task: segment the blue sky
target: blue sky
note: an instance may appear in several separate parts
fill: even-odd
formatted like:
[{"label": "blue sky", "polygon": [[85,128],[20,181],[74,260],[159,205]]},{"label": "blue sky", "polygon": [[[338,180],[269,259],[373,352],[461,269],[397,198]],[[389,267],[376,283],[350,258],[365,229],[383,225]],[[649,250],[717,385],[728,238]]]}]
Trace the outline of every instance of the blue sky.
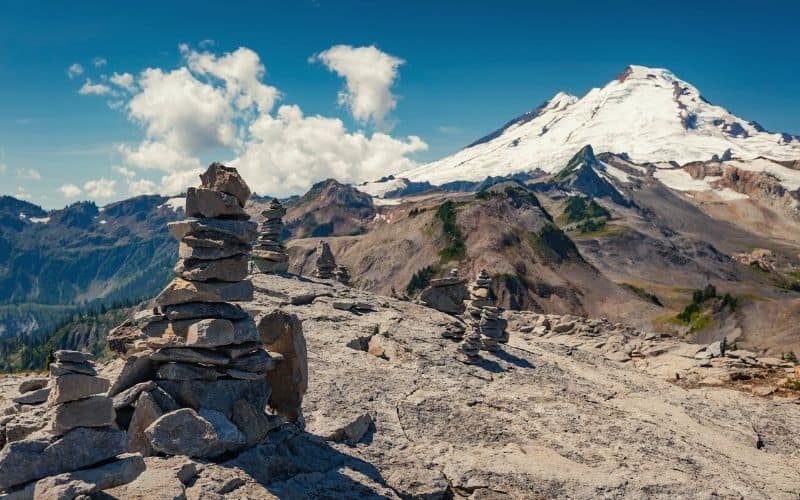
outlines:
[{"label": "blue sky", "polygon": [[[131,195],[125,183],[135,178],[161,188],[163,171],[153,167],[133,168],[120,153],[119,144],[141,147],[149,121],[132,119],[126,106],[132,97],[78,94],[88,78],[100,85],[114,73],[138,75],[148,67],[170,71],[185,65],[187,56],[177,48],[186,43],[196,55],[207,51],[219,57],[245,46],[257,55],[267,72],[262,82],[281,93],[275,105],[295,104],[305,116],[337,117],[350,134],[384,132],[409,144],[408,136],[418,136],[428,149],[409,146],[404,155],[421,162],[443,157],[562,90],[578,95],[609,81],[629,63],[668,68],[700,89],[707,98],[745,118],[755,120],[771,130],[800,134],[800,59],[796,54],[796,20],[800,18],[800,4],[793,2],[655,2],[332,2],[324,0],[287,2],[48,2],[11,0],[0,5],[0,166],[0,193],[27,196],[34,202],[52,208],[96,194],[99,204]],[[380,121],[357,119],[352,109],[336,101],[345,79],[327,64],[309,58],[339,44],[354,47],[373,46],[401,61],[389,89],[397,102]],[[296,189],[308,178],[265,177],[258,191]],[[199,162],[234,157],[224,147],[212,146],[194,152]],[[70,183],[81,192],[67,198],[58,188]],[[83,74],[68,78],[67,69],[76,62],[84,68]],[[114,183],[111,190],[85,183],[102,179]],[[111,169],[124,166],[130,177]],[[365,173],[351,166],[351,174]]]}]

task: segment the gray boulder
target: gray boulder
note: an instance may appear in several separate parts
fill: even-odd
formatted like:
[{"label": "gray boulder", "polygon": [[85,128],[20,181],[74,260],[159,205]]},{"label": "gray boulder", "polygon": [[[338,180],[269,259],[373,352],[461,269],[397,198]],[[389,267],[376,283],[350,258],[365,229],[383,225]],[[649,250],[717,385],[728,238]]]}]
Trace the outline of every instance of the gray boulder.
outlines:
[{"label": "gray boulder", "polygon": [[55,434],[62,434],[76,427],[102,427],[112,425],[115,418],[115,412],[113,406],[113,400],[105,396],[92,396],[84,399],[63,403],[55,407],[54,418],[52,424],[52,429]]},{"label": "gray boulder", "polygon": [[67,433],[59,439],[53,441],[43,438],[36,438],[10,443],[0,451],[0,489],[6,489],[48,476],[68,472],[87,467],[111,458],[124,452],[126,445],[126,437],[123,431],[107,428],[77,428]]}]

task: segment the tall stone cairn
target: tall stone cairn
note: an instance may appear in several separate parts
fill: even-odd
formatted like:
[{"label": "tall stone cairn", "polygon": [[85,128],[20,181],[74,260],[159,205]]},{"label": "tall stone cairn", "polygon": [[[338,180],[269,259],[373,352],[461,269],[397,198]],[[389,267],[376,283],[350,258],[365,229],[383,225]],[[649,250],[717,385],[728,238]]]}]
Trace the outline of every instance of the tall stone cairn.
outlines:
[{"label": "tall stone cairn", "polygon": [[252,259],[254,271],[264,273],[281,273],[288,271],[288,256],[281,241],[280,236],[284,226],[282,219],[286,215],[286,210],[279,200],[276,198],[271,201],[268,209],[262,211],[263,220],[258,240],[253,250]]},{"label": "tall stone cairn", "polygon": [[154,453],[206,458],[254,445],[276,426],[275,419],[264,413],[272,390],[265,373],[275,367],[275,361],[264,348],[253,318],[235,302],[253,300],[253,285],[247,278],[251,242],[257,237],[257,224],[249,219],[243,208],[250,195],[249,188],[235,169],[214,162],[201,177],[201,186],[187,190],[186,205],[187,219],[168,224],[171,234],[180,241],[177,276],[155,299],[155,308],[118,327],[109,336],[109,346],[127,358],[125,366],[109,392],[114,398],[114,406],[123,418],[116,421],[127,431],[128,449],[147,455]]},{"label": "tall stone cairn", "polygon": [[[116,457],[126,452],[126,433],[115,426],[116,415],[111,398],[105,394],[109,387],[109,380],[99,377],[89,355],[76,351],[61,350],[54,353],[55,362],[50,365],[50,379],[42,378],[23,382],[19,388],[21,395],[13,400],[20,406],[43,406],[47,409],[41,413],[33,409],[19,412],[20,421],[16,423],[13,415],[3,423],[15,431],[6,433],[9,441],[0,452],[0,492],[18,489],[19,498],[56,498],[43,490],[47,486],[37,482],[47,477],[82,470],[77,477],[61,476],[64,481],[84,479],[88,476],[103,475],[104,468],[116,470],[124,469],[125,475],[113,479],[118,484],[129,482],[145,469],[145,464],[140,456]],[[89,494],[104,488],[83,482],[74,493]],[[88,468],[103,463],[96,471]]]},{"label": "tall stone cairn", "polygon": [[316,250],[316,267],[314,273],[316,277],[324,279],[331,279],[336,268],[335,258],[328,243],[324,241],[320,241]]},{"label": "tall stone cairn", "polygon": [[481,341],[483,308],[491,304],[491,279],[488,273],[482,269],[469,288],[469,298],[464,301],[465,307],[464,318],[467,328],[464,336],[464,340],[461,346],[461,350],[467,362],[473,362],[477,360],[479,356],[479,352],[482,346]]}]

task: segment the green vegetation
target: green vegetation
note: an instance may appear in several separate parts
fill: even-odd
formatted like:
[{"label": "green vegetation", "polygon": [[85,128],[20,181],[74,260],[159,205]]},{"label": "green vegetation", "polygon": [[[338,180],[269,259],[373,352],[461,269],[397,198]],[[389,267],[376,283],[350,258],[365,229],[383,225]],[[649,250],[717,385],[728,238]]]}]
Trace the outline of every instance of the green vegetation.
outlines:
[{"label": "green vegetation", "polygon": [[581,165],[591,156],[593,156],[590,146],[585,146],[570,159],[566,166],[553,177],[553,181],[558,182],[564,181],[572,177]]},{"label": "green vegetation", "polygon": [[501,197],[502,193],[501,192],[484,189],[475,194],[477,195],[474,197],[478,200],[486,200],[494,198]]},{"label": "green vegetation", "polygon": [[611,217],[611,213],[592,198],[586,198],[579,196],[569,196],[565,202],[562,214],[558,218],[558,222],[563,226],[570,225],[574,225],[572,229],[580,234],[592,233],[596,233],[605,228],[607,222]]},{"label": "green vegetation", "polygon": [[456,204],[450,200],[448,200],[438,207],[435,217],[442,222],[443,227],[442,231],[447,243],[445,247],[438,253],[442,263],[454,260],[460,260],[465,258],[466,254],[466,246],[464,238],[456,222]]},{"label": "green vegetation", "polygon": [[559,228],[555,224],[548,222],[537,232],[531,233],[529,241],[533,249],[543,257],[555,262],[560,262],[567,259],[572,258],[582,259],[575,245],[569,237]]},{"label": "green vegetation", "polygon": [[405,289],[406,294],[410,296],[414,295],[418,291],[424,289],[429,284],[431,279],[438,271],[438,269],[432,266],[426,266],[415,272]]},{"label": "green vegetation", "polygon": [[592,198],[585,199],[579,196],[570,196],[565,203],[562,215],[560,219],[567,223],[572,223],[581,221],[586,219],[607,217],[605,218],[609,218],[612,216],[608,210],[600,205]]},{"label": "green vegetation", "polygon": [[72,349],[90,352],[98,359],[110,357],[105,339],[109,331],[123,321],[131,311],[131,304],[121,306],[108,308],[100,306],[91,311],[79,312],[73,310],[72,314],[65,315],[60,324],[55,327],[53,335],[34,338],[26,338],[16,337],[3,340],[0,344],[0,371],[10,372],[25,370],[41,370],[47,367],[53,351],[61,349]]},{"label": "green vegetation", "polygon": [[796,355],[793,351],[788,351],[790,352],[783,353],[782,358],[784,360],[792,363],[796,365],[800,364]]},{"label": "green vegetation", "polygon": [[643,299],[652,303],[660,307],[663,307],[663,305],[659,298],[655,294],[648,292],[644,289],[628,283],[622,283],[621,286],[625,287]]},{"label": "green vegetation", "polygon": [[705,287],[706,288],[693,290],[692,295],[692,302],[683,309],[676,317],[680,322],[691,325],[691,332],[702,330],[710,325],[712,317],[710,312],[704,311],[707,302],[712,301],[711,310],[714,312],[719,312],[727,308],[733,313],[738,307],[738,299],[729,293],[719,296],[714,285],[710,284]]}]

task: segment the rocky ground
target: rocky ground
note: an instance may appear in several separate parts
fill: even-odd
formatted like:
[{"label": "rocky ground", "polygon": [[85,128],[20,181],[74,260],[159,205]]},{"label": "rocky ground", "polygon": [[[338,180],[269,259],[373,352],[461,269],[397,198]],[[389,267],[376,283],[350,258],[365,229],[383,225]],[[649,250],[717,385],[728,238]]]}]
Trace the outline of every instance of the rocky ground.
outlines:
[{"label": "rocky ground", "polygon": [[[800,405],[796,388],[800,375],[789,363],[737,350],[724,352],[719,343],[703,348],[608,322],[573,317],[506,312],[511,340],[497,353],[484,353],[479,365],[466,365],[456,359],[457,343],[441,336],[461,321],[418,304],[383,297],[314,278],[255,275],[256,298],[248,307],[257,316],[280,308],[302,319],[309,360],[309,388],[304,401],[305,432],[289,424],[272,433],[266,442],[236,456],[222,456],[212,463],[181,458],[146,457],[146,469],[134,482],[103,491],[107,498],[448,498],[655,497],[668,498],[797,498],[800,493]],[[15,395],[20,376],[0,378],[0,409]]]}]

